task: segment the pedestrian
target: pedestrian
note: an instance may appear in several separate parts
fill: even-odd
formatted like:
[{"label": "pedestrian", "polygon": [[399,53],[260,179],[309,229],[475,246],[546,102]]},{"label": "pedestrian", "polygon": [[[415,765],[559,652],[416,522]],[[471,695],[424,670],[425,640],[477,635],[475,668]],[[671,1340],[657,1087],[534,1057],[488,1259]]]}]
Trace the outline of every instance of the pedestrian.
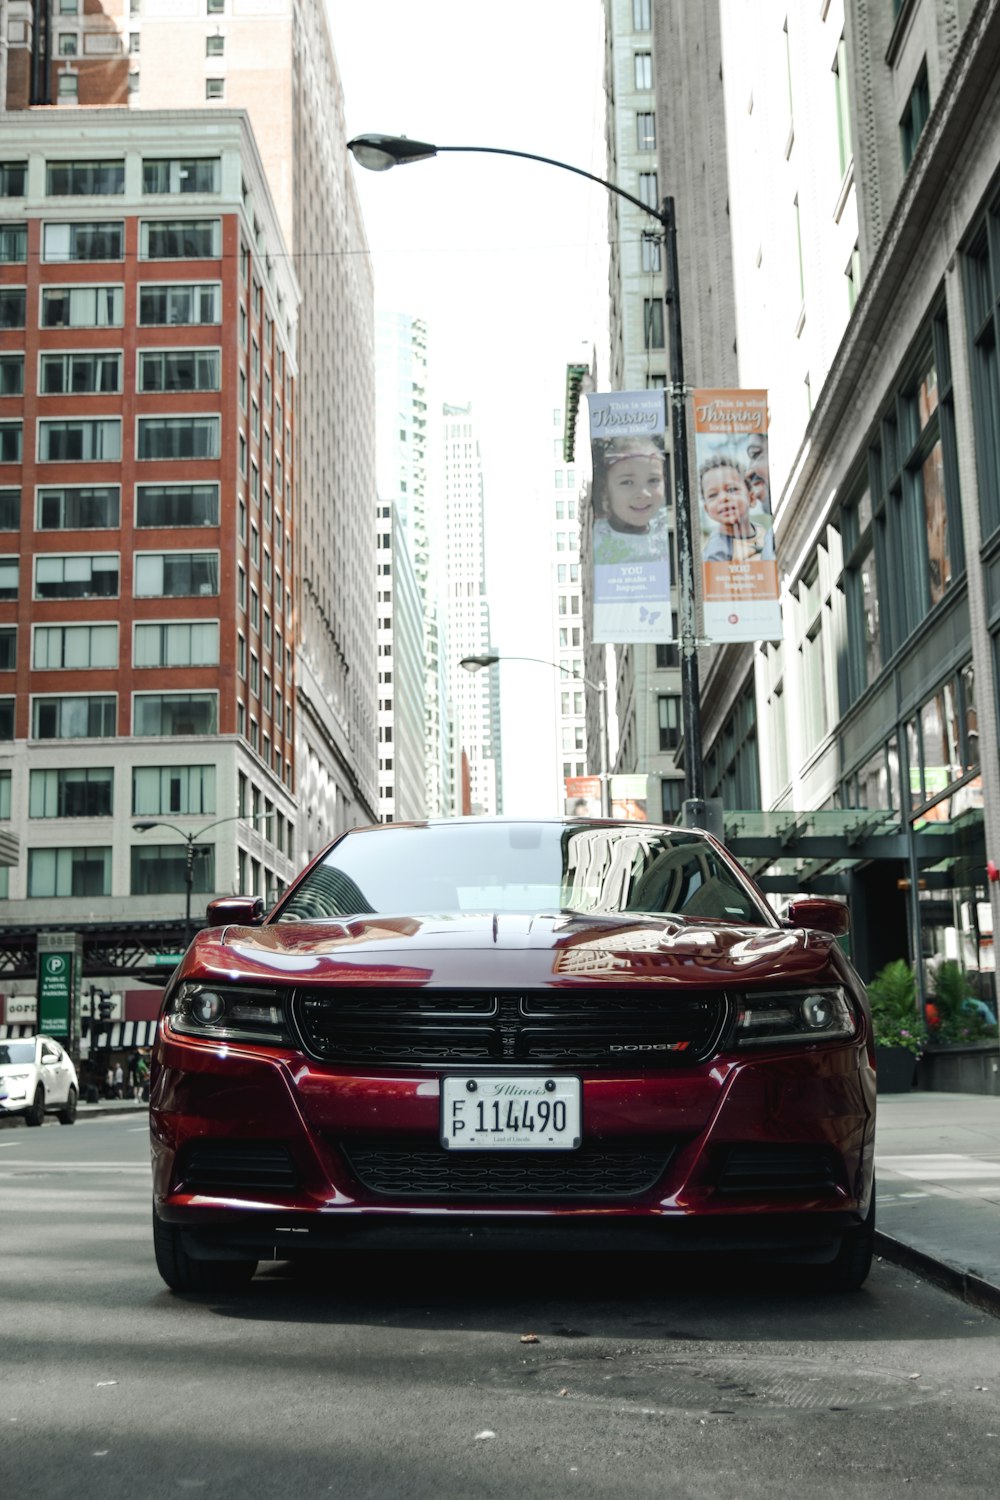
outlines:
[{"label": "pedestrian", "polygon": [[105,1076],[104,1087],[105,1098],[109,1099],[113,1097],[114,1091],[114,1075],[112,1067],[109,1065]]},{"label": "pedestrian", "polygon": [[117,1099],[123,1099],[124,1081],[124,1074],[121,1062],[120,1061],[115,1064],[113,1075],[113,1097]]},{"label": "pedestrian", "polygon": [[135,1098],[142,1100],[148,1100],[148,1077],[149,1069],[145,1056],[140,1053],[136,1061],[136,1083]]}]

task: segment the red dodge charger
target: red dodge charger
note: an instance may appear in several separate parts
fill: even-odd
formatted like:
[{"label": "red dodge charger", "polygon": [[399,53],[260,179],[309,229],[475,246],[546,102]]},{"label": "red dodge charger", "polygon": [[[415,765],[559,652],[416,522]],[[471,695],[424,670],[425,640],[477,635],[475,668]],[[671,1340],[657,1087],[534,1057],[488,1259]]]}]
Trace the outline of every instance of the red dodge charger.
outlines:
[{"label": "red dodge charger", "polygon": [[251,1279],[259,1262],[343,1248],[430,1247],[719,1252],[806,1264],[820,1287],[855,1290],[868,1275],[874,1235],[875,1054],[863,986],[837,939],[848,931],[847,907],[820,898],[794,901],[782,921],[726,849],[702,831],[601,820],[467,819],[351,830],[315,858],[268,914],[252,897],[216,901],[165,992],[151,1074],[154,1247],[161,1277],[177,1292],[239,1287]]}]

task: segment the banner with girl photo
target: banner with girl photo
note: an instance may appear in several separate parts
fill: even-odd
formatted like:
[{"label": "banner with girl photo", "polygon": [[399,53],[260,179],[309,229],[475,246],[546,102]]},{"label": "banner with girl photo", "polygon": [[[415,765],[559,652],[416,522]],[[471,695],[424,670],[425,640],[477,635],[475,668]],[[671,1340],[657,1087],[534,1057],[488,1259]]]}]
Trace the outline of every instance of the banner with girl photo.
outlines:
[{"label": "banner with girl photo", "polygon": [[758,390],[694,390],[694,402],[697,497],[701,539],[704,637],[716,643],[781,639],[781,619],[769,478],[767,392]]},{"label": "banner with girl photo", "polygon": [[664,440],[664,392],[653,389],[644,391],[588,394],[593,472],[593,641],[597,643],[650,643],[671,641],[669,544],[666,508],[668,474]]}]

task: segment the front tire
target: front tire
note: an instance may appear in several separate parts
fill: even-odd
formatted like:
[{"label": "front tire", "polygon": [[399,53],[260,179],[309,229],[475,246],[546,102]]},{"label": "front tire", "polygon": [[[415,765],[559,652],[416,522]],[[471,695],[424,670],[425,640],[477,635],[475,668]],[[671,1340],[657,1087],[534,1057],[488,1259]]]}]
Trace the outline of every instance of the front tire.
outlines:
[{"label": "front tire", "polygon": [[66,1103],[58,1112],[57,1117],[61,1125],[71,1125],[75,1123],[77,1115],[77,1090],[71,1086]]},{"label": "front tire", "polygon": [[36,1089],[32,1104],[25,1115],[26,1124],[31,1127],[39,1127],[43,1124],[45,1112],[45,1095],[43,1086],[38,1085]]},{"label": "front tire", "polygon": [[183,1246],[181,1230],[175,1225],[167,1223],[159,1218],[154,1207],[153,1214],[153,1238],[156,1263],[160,1276],[172,1291],[184,1293],[199,1292],[242,1291],[248,1286],[257,1269],[257,1260],[198,1260],[188,1255]]},{"label": "front tire", "polygon": [[845,1232],[836,1259],[827,1265],[814,1268],[814,1283],[817,1290],[837,1293],[854,1292],[861,1288],[868,1276],[873,1258],[876,1222],[876,1189],[873,1181],[869,1210],[862,1223]]}]

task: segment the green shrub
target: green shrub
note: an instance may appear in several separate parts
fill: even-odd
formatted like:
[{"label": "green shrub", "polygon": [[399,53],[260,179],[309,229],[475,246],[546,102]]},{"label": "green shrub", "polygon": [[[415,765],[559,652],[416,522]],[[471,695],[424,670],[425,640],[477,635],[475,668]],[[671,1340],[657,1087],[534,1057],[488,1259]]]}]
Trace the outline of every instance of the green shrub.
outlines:
[{"label": "green shrub", "polygon": [[914,1053],[921,1053],[926,1043],[926,1031],[917,1011],[915,973],[906,960],[898,959],[884,966],[867,985],[867,993],[871,1009],[874,1034],[877,1045],[901,1047]]}]

